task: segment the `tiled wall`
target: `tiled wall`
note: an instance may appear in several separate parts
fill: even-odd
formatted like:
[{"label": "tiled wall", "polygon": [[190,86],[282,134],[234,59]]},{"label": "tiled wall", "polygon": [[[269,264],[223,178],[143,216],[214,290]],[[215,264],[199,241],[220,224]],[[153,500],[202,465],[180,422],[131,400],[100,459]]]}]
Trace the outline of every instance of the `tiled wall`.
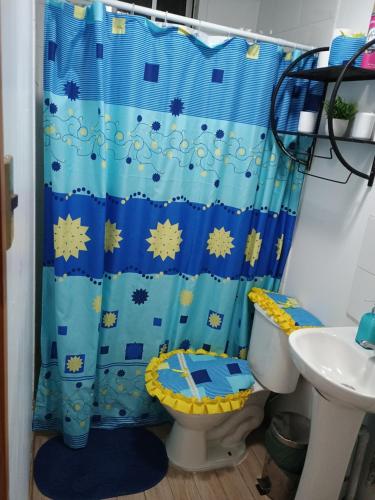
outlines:
[{"label": "tiled wall", "polygon": [[339,0],[261,0],[257,27],[257,31],[262,31],[267,35],[271,30],[273,35],[292,41],[315,46],[320,46],[329,42],[331,38]]},{"label": "tiled wall", "polygon": [[261,31],[265,34],[269,34],[289,40],[315,46],[326,44],[330,41],[336,15],[339,0],[290,0],[234,0],[230,1],[224,0],[199,0],[198,18],[204,20],[238,28],[243,27],[257,32]]},{"label": "tiled wall", "polygon": [[260,5],[263,0],[199,0],[198,18],[202,20],[237,28],[242,28],[256,30]]}]

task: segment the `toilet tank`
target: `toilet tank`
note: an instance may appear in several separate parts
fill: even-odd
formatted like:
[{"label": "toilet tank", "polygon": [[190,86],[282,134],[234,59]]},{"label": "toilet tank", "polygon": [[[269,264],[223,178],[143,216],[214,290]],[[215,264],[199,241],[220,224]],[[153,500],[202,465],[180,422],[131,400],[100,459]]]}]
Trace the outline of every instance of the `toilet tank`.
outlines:
[{"label": "toilet tank", "polygon": [[271,391],[278,393],[289,393],[294,392],[299,378],[299,374],[293,362],[289,352],[288,336],[270,319],[256,303],[255,305],[255,313],[250,341],[248,359],[252,372],[254,376],[260,384]]}]

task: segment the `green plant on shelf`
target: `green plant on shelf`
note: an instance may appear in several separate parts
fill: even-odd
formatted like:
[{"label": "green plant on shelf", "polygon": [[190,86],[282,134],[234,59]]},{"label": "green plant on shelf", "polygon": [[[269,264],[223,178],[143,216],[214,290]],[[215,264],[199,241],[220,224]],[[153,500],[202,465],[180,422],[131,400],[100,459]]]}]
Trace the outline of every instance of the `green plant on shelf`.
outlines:
[{"label": "green plant on shelf", "polygon": [[354,117],[357,112],[357,105],[352,102],[347,102],[343,100],[340,96],[337,96],[334,103],[332,113],[330,107],[330,102],[328,101],[325,102],[324,106],[327,116],[331,116],[334,119],[350,120]]}]

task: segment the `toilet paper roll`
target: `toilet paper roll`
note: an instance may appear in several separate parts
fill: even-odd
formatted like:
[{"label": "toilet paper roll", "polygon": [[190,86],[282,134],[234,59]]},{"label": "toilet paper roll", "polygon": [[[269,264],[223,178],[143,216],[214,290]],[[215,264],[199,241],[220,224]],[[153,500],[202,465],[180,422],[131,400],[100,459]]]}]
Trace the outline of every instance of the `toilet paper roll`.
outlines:
[{"label": "toilet paper roll", "polygon": [[330,51],[324,51],[319,53],[317,64],[317,68],[327,67],[329,64],[329,57]]},{"label": "toilet paper roll", "polygon": [[307,111],[301,111],[300,113],[298,127],[298,132],[305,133],[312,133],[315,131],[315,127],[318,113],[317,112]]}]

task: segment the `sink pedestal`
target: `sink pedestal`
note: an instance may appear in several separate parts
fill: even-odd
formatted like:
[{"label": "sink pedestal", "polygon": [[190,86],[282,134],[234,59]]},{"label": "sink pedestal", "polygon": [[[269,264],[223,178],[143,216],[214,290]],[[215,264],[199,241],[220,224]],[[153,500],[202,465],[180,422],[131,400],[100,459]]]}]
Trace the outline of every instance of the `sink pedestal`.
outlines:
[{"label": "sink pedestal", "polygon": [[314,388],[313,395],[312,417],[310,439],[305,463],[295,500],[338,500],[351,456],[365,413],[358,409],[342,406],[334,401],[329,401]]}]

